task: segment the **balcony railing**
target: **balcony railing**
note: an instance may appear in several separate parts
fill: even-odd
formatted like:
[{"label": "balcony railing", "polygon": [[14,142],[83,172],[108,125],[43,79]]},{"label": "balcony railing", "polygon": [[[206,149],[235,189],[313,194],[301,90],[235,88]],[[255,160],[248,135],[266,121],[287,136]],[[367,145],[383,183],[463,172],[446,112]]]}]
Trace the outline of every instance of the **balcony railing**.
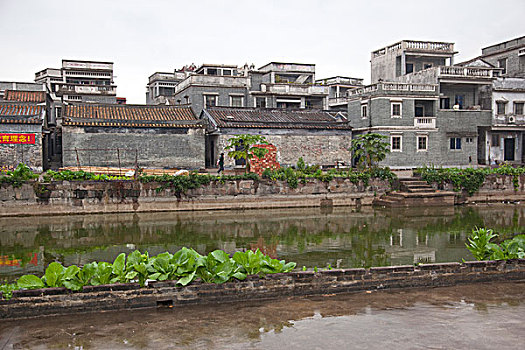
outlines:
[{"label": "balcony railing", "polygon": [[69,93],[82,94],[101,94],[116,95],[116,86],[93,86],[85,85],[87,86],[69,85],[60,85],[57,93],[61,93],[65,94]]},{"label": "balcony railing", "polygon": [[371,85],[366,86],[362,88],[353,89],[348,91],[348,95],[351,96],[363,94],[373,92],[380,90],[385,91],[408,92],[437,92],[437,84],[418,84],[396,83],[388,83],[379,83]]},{"label": "balcony railing", "polygon": [[191,85],[217,86],[230,87],[246,87],[248,84],[248,78],[241,76],[224,76],[202,75],[195,74],[188,77],[179,83],[176,87],[175,95],[186,88]]},{"label": "balcony railing", "polygon": [[261,91],[264,92],[278,94],[301,95],[328,95],[329,91],[329,86],[315,85],[293,84],[278,83],[274,84],[268,83],[261,83]]},{"label": "balcony railing", "polygon": [[414,127],[419,128],[436,128],[436,118],[434,117],[417,117],[415,118],[414,119]]},{"label": "balcony railing", "polygon": [[486,78],[491,79],[494,77],[492,68],[476,67],[468,67],[446,66],[440,66],[438,71],[440,76],[466,77],[471,78]]},{"label": "balcony railing", "polygon": [[329,106],[333,106],[338,105],[347,104],[349,99],[348,97],[337,97],[335,98],[329,98],[328,101]]}]

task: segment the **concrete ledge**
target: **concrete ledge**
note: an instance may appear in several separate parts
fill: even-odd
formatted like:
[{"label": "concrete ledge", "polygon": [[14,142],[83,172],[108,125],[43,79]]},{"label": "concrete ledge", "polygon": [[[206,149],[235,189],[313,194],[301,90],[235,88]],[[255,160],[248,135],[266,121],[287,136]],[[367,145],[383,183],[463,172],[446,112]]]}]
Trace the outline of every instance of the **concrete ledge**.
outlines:
[{"label": "concrete ledge", "polygon": [[185,287],[177,287],[174,281],[153,282],[147,288],[142,288],[136,283],[84,287],[82,292],[71,292],[62,288],[44,289],[15,292],[11,300],[0,300],[0,318],[24,318],[40,316],[141,308],[151,308],[191,304],[204,304],[271,299],[283,297],[343,293],[367,290],[403,288],[447,286],[464,283],[508,281],[515,280],[525,280],[525,258],[505,261],[489,261],[457,263],[428,264],[413,266],[376,267],[368,269],[325,270],[315,273],[311,271],[269,275],[264,277],[250,276],[245,281],[235,281],[222,284],[208,284],[197,282]]}]

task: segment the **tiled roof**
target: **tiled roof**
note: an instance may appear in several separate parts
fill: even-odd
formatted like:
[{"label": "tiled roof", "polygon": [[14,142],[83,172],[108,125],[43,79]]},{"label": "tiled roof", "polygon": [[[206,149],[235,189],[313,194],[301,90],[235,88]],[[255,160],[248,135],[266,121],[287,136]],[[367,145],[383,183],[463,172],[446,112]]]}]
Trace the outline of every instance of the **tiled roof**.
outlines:
[{"label": "tiled roof", "polygon": [[77,126],[97,126],[120,127],[161,127],[184,128],[198,128],[202,127],[201,123],[196,117],[190,107],[184,106],[159,106],[137,105],[100,105],[77,104],[65,106],[63,117],[64,117],[64,125]]},{"label": "tiled roof", "polygon": [[45,101],[45,91],[29,91],[9,90],[5,90],[4,100],[8,101],[29,102],[41,103]]},{"label": "tiled roof", "polygon": [[0,103],[0,123],[25,124],[41,124],[40,117],[43,111],[44,106],[40,105],[20,104],[12,103]]},{"label": "tiled roof", "polygon": [[350,130],[351,126],[346,122],[340,122],[336,120],[327,112],[318,110],[298,110],[276,109],[235,108],[230,108],[212,107],[204,111],[214,120],[218,127],[235,128],[278,128],[307,129],[339,129]]}]

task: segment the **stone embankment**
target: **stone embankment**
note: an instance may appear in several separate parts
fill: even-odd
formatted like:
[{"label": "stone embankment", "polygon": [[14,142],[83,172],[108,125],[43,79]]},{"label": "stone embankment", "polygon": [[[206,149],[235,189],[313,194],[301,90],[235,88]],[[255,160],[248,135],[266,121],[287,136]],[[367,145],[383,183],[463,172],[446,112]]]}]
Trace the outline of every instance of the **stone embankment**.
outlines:
[{"label": "stone embankment", "polygon": [[385,267],[362,268],[339,270],[327,270],[316,272],[303,271],[263,276],[249,276],[246,280],[216,284],[194,283],[184,287],[177,287],[174,281],[153,282],[143,289],[137,284],[119,284],[84,287],[81,292],[70,292],[63,288],[55,288],[34,290],[14,291],[12,300],[0,300],[0,318],[19,318],[111,310],[181,306],[188,304],[202,304],[261,300],[295,296],[321,295],[386,289],[448,286],[465,283],[508,281],[525,280],[525,258],[516,260],[429,264]]},{"label": "stone embankment", "polygon": [[36,183],[28,183],[18,188],[4,184],[0,189],[0,216],[48,215],[102,213],[173,211],[274,208],[296,207],[349,206],[370,205],[375,196],[381,195],[391,187],[388,181],[370,180],[367,187],[363,183],[355,184],[348,179],[336,178],[329,182],[324,182],[314,179],[308,180],[305,184],[299,183],[296,189],[290,188],[285,181],[255,180],[214,181],[199,188],[189,190],[182,194],[170,188],[163,188],[161,183],[142,183],[138,181],[73,181],[53,182],[48,184]]},{"label": "stone embankment", "polygon": [[[158,183],[142,183],[138,181],[66,181],[47,183],[27,183],[17,188],[4,184],[0,186],[0,216],[60,215],[65,214],[114,213],[169,211],[216,210],[229,209],[248,209],[338,206],[352,206],[371,205],[374,200],[393,190],[388,181],[374,179],[366,186],[362,183],[354,184],[349,179],[336,178],[326,183],[316,179],[308,179],[306,183],[299,183],[297,189],[290,188],[285,181],[253,180],[214,181],[198,188],[179,193]],[[455,193],[454,204],[461,204],[479,202],[515,202],[525,200],[525,176],[518,176],[516,185],[513,176],[489,175],[479,190],[471,196],[460,192]],[[437,194],[454,190],[451,184],[440,185]],[[424,201],[416,200],[410,205],[426,205]],[[452,205],[452,200],[440,201],[445,205]],[[438,189],[436,184],[433,189]]]}]

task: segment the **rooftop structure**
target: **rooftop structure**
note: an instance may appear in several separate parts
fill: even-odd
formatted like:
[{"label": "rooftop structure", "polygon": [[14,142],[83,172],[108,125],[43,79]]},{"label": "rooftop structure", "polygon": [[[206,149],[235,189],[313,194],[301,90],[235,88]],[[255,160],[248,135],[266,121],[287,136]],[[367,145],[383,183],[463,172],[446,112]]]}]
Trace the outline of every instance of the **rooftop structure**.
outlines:
[{"label": "rooftop structure", "polygon": [[400,76],[437,66],[453,65],[453,57],[457,53],[454,49],[454,43],[425,41],[404,40],[375,51],[371,52],[371,82],[375,83],[381,80],[386,81],[391,81]]}]

